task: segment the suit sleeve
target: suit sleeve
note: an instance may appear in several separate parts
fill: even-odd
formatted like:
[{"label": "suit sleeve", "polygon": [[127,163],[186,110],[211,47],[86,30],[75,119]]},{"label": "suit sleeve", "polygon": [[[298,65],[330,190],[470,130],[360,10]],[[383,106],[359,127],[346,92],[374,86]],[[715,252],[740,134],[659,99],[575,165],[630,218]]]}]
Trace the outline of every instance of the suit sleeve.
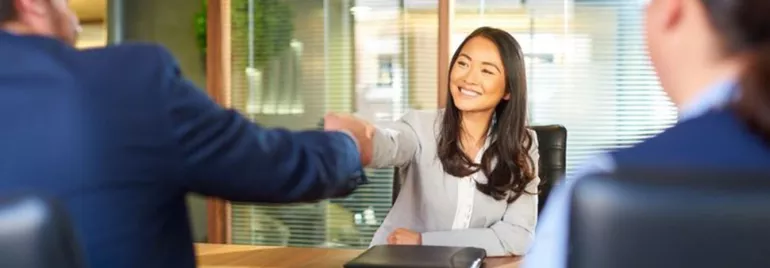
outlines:
[{"label": "suit sleeve", "polygon": [[[464,247],[471,246],[485,249],[489,256],[523,255],[527,253],[534,239],[535,226],[537,222],[538,195],[524,193],[517,199],[509,204],[501,220],[486,228],[473,228],[461,230],[430,232],[422,233],[423,245],[459,246]],[[525,190],[529,193],[537,193],[540,179],[537,175],[539,171],[539,154],[536,134],[532,130],[530,134],[533,140],[529,153],[535,168],[533,173],[537,176],[527,185]]]},{"label": "suit sleeve", "polygon": [[347,134],[339,132],[309,131],[294,132],[284,129],[270,129],[261,127],[232,110],[224,109],[210,99],[207,94],[182,77],[179,68],[168,52],[161,50],[160,56],[163,67],[160,86],[165,97],[164,101],[171,125],[172,137],[177,144],[183,163],[181,183],[187,190],[211,196],[215,196],[234,201],[274,203],[283,202],[310,202],[322,199],[348,195],[366,180],[360,161],[359,152],[353,139]]}]

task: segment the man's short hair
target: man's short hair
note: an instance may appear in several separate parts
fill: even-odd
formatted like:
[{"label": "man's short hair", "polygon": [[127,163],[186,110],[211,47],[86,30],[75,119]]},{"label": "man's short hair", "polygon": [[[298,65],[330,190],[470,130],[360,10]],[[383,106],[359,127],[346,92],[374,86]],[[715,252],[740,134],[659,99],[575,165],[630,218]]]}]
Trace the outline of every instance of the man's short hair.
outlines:
[{"label": "man's short hair", "polygon": [[15,0],[0,0],[0,24],[2,24],[16,19],[17,15],[17,11],[14,5]]}]

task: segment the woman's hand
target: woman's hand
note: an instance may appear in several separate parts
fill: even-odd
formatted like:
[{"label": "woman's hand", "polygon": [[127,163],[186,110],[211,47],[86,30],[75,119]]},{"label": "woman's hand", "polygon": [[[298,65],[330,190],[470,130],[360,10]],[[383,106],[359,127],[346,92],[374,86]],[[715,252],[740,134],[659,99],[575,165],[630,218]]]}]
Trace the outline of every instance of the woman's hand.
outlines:
[{"label": "woman's hand", "polygon": [[421,233],[416,232],[403,228],[399,228],[392,232],[388,237],[388,244],[399,245],[422,245],[422,240]]},{"label": "woman's hand", "polygon": [[351,115],[332,113],[328,113],[324,118],[324,130],[331,131],[345,131],[350,133],[356,141],[359,147],[359,151],[361,156],[361,161],[363,166],[367,165],[372,161],[373,149],[372,138],[374,131],[374,127],[367,122]]}]

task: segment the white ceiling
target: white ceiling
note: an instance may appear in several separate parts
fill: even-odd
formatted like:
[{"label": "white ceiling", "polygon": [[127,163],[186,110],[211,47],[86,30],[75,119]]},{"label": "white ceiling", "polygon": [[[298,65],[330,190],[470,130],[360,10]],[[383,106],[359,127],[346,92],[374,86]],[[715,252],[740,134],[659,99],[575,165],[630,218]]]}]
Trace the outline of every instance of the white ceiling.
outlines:
[{"label": "white ceiling", "polygon": [[105,20],[106,16],[107,0],[69,0],[70,6],[77,14],[81,21],[89,22],[96,21],[101,21]]}]

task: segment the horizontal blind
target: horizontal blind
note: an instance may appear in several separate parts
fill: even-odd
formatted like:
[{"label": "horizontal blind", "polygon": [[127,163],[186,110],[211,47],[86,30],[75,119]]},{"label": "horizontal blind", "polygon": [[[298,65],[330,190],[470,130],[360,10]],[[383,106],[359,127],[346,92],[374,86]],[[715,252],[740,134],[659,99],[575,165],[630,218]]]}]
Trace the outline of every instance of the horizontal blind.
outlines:
[{"label": "horizontal blind", "polygon": [[[394,120],[408,109],[436,109],[437,61],[437,0],[392,1],[388,0],[306,0],[282,1],[232,0],[232,101],[235,107],[263,125],[299,129],[316,128],[321,115],[327,111],[355,112],[373,122]],[[609,149],[628,146],[659,132],[676,121],[676,112],[661,90],[644,53],[642,34],[642,6],[638,0],[529,0],[522,4],[517,1],[457,0],[452,28],[453,47],[475,28],[484,25],[502,28],[512,33],[519,41],[527,57],[530,115],[532,124],[562,124],[568,128],[568,173],[597,153]],[[348,198],[303,205],[263,206],[236,204],[232,206],[232,239],[235,243],[296,246],[365,247],[390,206],[392,169],[367,170],[372,182]],[[256,41],[261,36],[277,35],[291,31],[290,41],[279,44],[289,49],[276,49]],[[272,12],[289,19],[269,29]],[[283,4],[290,8],[265,6]],[[276,36],[268,40],[287,40]]]},{"label": "horizontal blind", "polygon": [[662,91],[646,56],[643,37],[643,0],[529,0],[524,2],[514,1],[459,0],[452,27],[454,48],[476,27],[484,25],[500,28],[510,32],[520,43],[525,54],[529,94],[529,116],[532,124],[562,124],[568,129],[567,158],[568,175],[599,152],[629,146],[658,133],[675,122],[677,118],[676,110]]},{"label": "horizontal blind", "polygon": [[[282,127],[296,130],[318,128],[323,115],[326,111],[353,112],[373,122],[393,121],[411,107],[427,109],[436,107],[436,92],[437,0],[396,1],[392,0],[231,0],[231,100],[234,107],[260,124],[269,127]],[[366,170],[371,183],[345,198],[300,205],[258,205],[235,203],[231,206],[231,238],[234,243],[246,244],[322,247],[365,248],[391,206],[393,169]]]}]

